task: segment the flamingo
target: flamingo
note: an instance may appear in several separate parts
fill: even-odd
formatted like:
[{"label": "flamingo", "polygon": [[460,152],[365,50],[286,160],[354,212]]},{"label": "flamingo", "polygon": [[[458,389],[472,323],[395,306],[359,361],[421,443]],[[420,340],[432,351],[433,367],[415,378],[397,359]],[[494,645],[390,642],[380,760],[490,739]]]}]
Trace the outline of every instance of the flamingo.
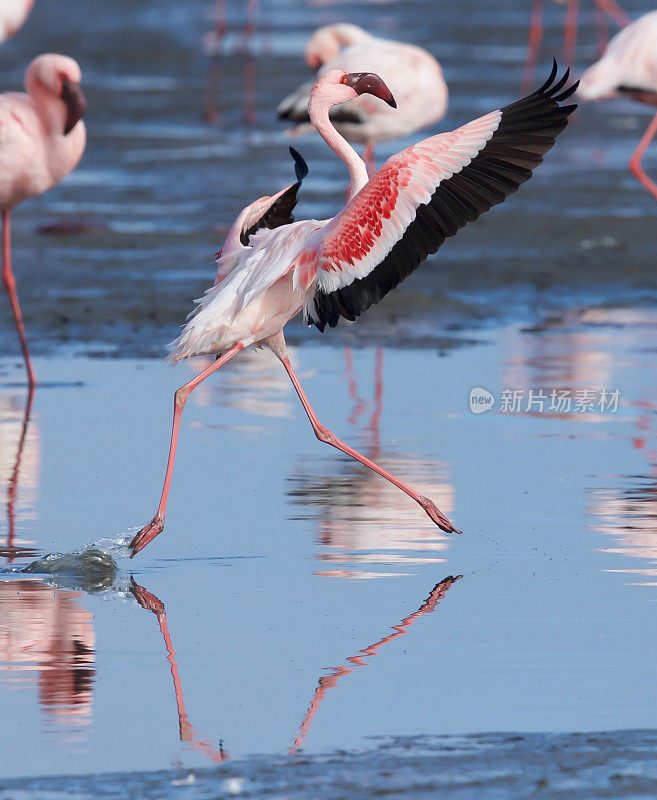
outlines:
[{"label": "flamingo", "polygon": [[34,0],[0,0],[0,43],[1,43],[14,36],[23,26],[33,6]]},{"label": "flamingo", "polygon": [[[583,100],[595,100],[626,95],[639,102],[657,108],[657,52],[654,45],[657,40],[657,11],[652,11],[637,19],[613,37],[603,56],[583,73],[578,93]],[[656,112],[629,162],[629,170],[657,200],[657,186],[646,174],[641,165],[643,155],[657,132],[657,116]]]},{"label": "flamingo", "polygon": [[34,59],[27,68],[24,83],[28,94],[11,92],[0,95],[0,128],[2,132],[2,147],[0,151],[0,205],[2,224],[2,281],[10,303],[19,338],[30,386],[35,386],[36,380],[28,350],[21,310],[19,305],[11,262],[10,227],[10,210],[23,200],[39,195],[56,185],[77,165],[84,151],[86,140],[86,129],[81,119],[86,108],[86,101],[80,88],[81,72],[77,62],[66,56],[55,54],[42,54]]},{"label": "flamingo", "polygon": [[[543,33],[542,21],[543,9],[543,0],[532,0],[532,6],[529,39],[527,49],[527,55],[522,85],[525,89],[532,83]],[[570,64],[574,64],[577,29],[577,19],[579,7],[579,0],[554,0],[561,4],[567,4],[564,28],[564,60]],[[622,29],[631,22],[630,18],[614,0],[594,0],[596,12],[601,26],[609,17]],[[602,49],[606,46],[608,38],[608,32],[605,27],[599,37],[599,43]]]},{"label": "flamingo", "polygon": [[305,321],[323,332],[327,325],[335,328],[341,317],[352,321],[390,291],[461,227],[503,200],[529,178],[564,127],[575,105],[559,105],[575,91],[577,83],[564,90],[569,72],[556,82],[556,60],[547,82],[524,99],[486,115],[455,130],[428,138],[392,156],[369,181],[365,164],[330,122],[329,109],[366,93],[395,106],[393,94],[380,77],[371,73],[347,73],[335,69],[321,75],[311,91],[309,106],[310,119],[331,149],[345,162],[351,176],[351,195],[344,209],[331,219],[292,221],[291,213],[306,167],[296,155],[297,182],[272,197],[261,198],[240,212],[219,255],[216,282],[202,297],[169,355],[172,363],[195,355],[217,354],[216,360],[175,392],[171,441],[162,495],[154,518],[132,538],[131,558],[162,532],[182,413],[189,394],[210,375],[251,344],[268,348],[280,359],[303,406],[317,438],[367,466],[414,499],[444,532],[457,531],[433,503],[339,439],[318,420],[287,355],[283,327],[303,309]]},{"label": "flamingo", "polygon": [[[318,28],[306,45],[305,56],[307,64],[321,76],[336,68],[350,74],[364,70],[377,72],[390,88],[398,104],[397,112],[368,97],[361,96],[331,111],[331,119],[337,129],[348,141],[366,145],[364,159],[370,170],[374,167],[374,141],[386,141],[409,135],[433,124],[446,115],[448,100],[448,90],[439,64],[433,56],[422,48],[409,44],[377,38],[353,24],[339,23]],[[312,82],[302,85],[280,103],[277,111],[280,118],[300,123],[295,132],[301,132],[310,120],[308,107]]]}]

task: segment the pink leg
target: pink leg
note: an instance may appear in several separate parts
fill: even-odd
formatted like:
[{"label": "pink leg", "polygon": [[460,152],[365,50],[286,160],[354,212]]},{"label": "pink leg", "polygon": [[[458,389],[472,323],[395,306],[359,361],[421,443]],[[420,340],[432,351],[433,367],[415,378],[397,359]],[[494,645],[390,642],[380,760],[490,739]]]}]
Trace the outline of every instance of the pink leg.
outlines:
[{"label": "pink leg", "polygon": [[258,8],[258,0],[248,0],[247,7],[247,18],[244,30],[244,48],[245,52],[249,52],[250,48],[250,44],[256,29],[255,20]]},{"label": "pink leg", "polygon": [[253,125],[256,121],[256,92],[255,88],[256,80],[256,60],[251,55],[247,54],[244,65],[244,120],[247,125]]},{"label": "pink leg", "polygon": [[415,500],[425,511],[435,524],[447,532],[458,532],[431,500],[423,496],[404,484],[372,461],[342,442],[330,431],[321,424],[304,392],[287,356],[278,355],[284,366],[303,405],[315,433],[319,440],[332,446],[363,464],[389,481]]},{"label": "pink leg", "polygon": [[526,92],[530,90],[534,79],[534,75],[538,57],[539,48],[541,43],[543,31],[542,26],[542,4],[543,0],[532,0],[532,7],[529,38],[527,49],[527,54],[522,83],[522,91]]},{"label": "pink leg", "polygon": [[164,522],[176,451],[181,417],[187,398],[192,391],[210,375],[226,363],[235,355],[243,349],[243,344],[236,344],[193,379],[176,391],[174,397],[174,411],[170,447],[164,483],[160,502],[156,513],[153,519],[137,533],[130,544],[131,552],[131,558],[148,545],[164,529]]},{"label": "pink leg", "polygon": [[609,43],[609,32],[608,17],[600,7],[600,6],[596,4],[595,9],[595,15],[597,34],[597,49],[599,57],[603,55]]},{"label": "pink leg", "polygon": [[575,60],[575,51],[577,32],[577,18],[578,14],[579,0],[568,0],[566,15],[564,38],[564,58],[567,65],[573,65]]},{"label": "pink leg", "polygon": [[627,26],[631,21],[631,19],[625,11],[617,5],[617,3],[612,0],[595,0],[596,6],[602,10],[622,28]]},{"label": "pink leg", "polygon": [[213,55],[207,86],[207,97],[204,112],[204,119],[210,123],[214,123],[220,117],[216,99],[218,95],[221,81],[221,47],[226,31],[226,0],[216,0],[215,11],[215,27],[213,33],[212,51]]},{"label": "pink leg", "polygon": [[30,387],[36,386],[36,379],[29,354],[22,315],[17,296],[15,279],[13,273],[11,263],[11,239],[9,210],[2,209],[2,248],[3,252],[2,281],[9,300],[18,334],[28,377],[28,382]]},{"label": "pink leg", "polygon": [[645,173],[641,165],[641,161],[645,151],[657,132],[657,113],[656,113],[639,143],[629,163],[629,168],[631,172],[653,196],[657,199],[657,186]]}]

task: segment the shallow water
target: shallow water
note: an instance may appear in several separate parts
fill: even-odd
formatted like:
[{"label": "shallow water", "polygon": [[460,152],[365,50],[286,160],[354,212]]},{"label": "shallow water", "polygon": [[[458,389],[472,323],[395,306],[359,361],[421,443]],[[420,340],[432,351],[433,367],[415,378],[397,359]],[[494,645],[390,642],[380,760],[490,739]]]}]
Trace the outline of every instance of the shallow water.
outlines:
[{"label": "shallow water", "polygon": [[[72,552],[91,546],[111,553],[119,571],[106,591],[84,594],[66,569],[58,590],[56,569],[45,576],[7,574],[0,584],[0,704],[16,726],[1,733],[5,776],[160,769],[177,763],[196,768],[230,756],[369,749],[371,735],[464,734],[473,731],[594,731],[654,727],[655,559],[652,495],[657,459],[652,394],[657,317],[653,312],[619,309],[566,315],[529,330],[515,324],[488,333],[476,344],[444,351],[299,347],[293,358],[322,421],[434,499],[464,532],[461,536],[442,534],[409,499],[316,441],[271,355],[246,353],[194,394],[187,408],[165,532],[133,562],[125,558],[121,542],[152,513],[162,475],[172,392],[186,374],[147,360],[104,360],[57,356],[36,363],[42,379],[27,432],[15,498],[15,547],[25,554],[6,566],[21,569],[39,553]],[[499,408],[504,389],[549,394],[552,388],[621,391],[618,408],[513,413]],[[20,439],[22,389],[4,388],[11,401],[1,427],[7,464]],[[474,415],[468,405],[472,386],[487,388],[496,398],[496,410]],[[6,364],[2,377],[6,387],[20,380],[20,369]]]},{"label": "shallow water", "polygon": [[[7,497],[0,522],[0,701],[0,798],[179,796],[424,796],[651,797],[655,795],[655,591],[657,587],[656,496],[654,200],[627,174],[626,163],[648,119],[648,111],[627,101],[583,108],[528,186],[443,247],[437,256],[354,326],[344,325],[324,336],[291,324],[292,358],[321,419],[335,432],[437,502],[464,534],[445,536],[407,497],[315,439],[282,370],[269,354],[245,353],[196,391],[186,408],[165,533],[135,560],[128,560],[126,542],[155,511],[166,454],[172,393],[201,363],[167,370],[156,360],[213,274],[211,258],[239,207],[289,181],[288,138],[273,113],[281,97],[308,76],[298,57],[307,36],[317,25],[346,18],[376,32],[425,45],[440,58],[452,94],[446,129],[518,97],[530,3],[316,2],[263,0],[249,57],[242,49],[243,4],[230,3],[226,57],[212,63],[199,44],[212,25],[211,2],[69,0],[66,11],[40,0],[23,32],[0,50],[4,88],[18,87],[26,61],[41,50],[64,50],[81,60],[89,102],[89,145],[82,164],[59,188],[18,208],[13,215],[14,265],[41,386],[29,400],[8,314],[0,314],[0,495]],[[311,164],[297,216],[330,216],[344,201],[345,171],[316,137],[294,141]],[[542,71],[560,48],[563,8],[548,3]],[[596,56],[593,8],[582,2],[579,62],[587,64]],[[472,397],[494,396],[495,410],[472,414]],[[218,100],[219,119],[209,126],[202,117],[209,98]],[[379,160],[408,142],[380,146]]]}]

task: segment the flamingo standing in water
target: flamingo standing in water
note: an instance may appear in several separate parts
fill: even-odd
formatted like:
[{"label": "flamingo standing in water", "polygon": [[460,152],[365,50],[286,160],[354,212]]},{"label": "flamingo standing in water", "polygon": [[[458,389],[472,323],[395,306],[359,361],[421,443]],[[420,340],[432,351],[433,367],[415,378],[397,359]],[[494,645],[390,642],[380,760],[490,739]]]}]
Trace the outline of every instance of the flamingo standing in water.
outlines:
[{"label": "flamingo standing in water", "polygon": [[23,200],[39,195],[58,184],[78,163],[84,151],[86,140],[86,129],[81,119],[86,108],[86,101],[80,88],[81,72],[77,63],[69,57],[55,54],[43,54],[34,59],[27,68],[24,81],[27,94],[11,92],[0,95],[0,129],[2,133],[2,146],[0,150],[0,206],[2,222],[2,281],[10,301],[31,388],[37,383],[30,359],[11,261],[10,226],[10,210]]},{"label": "flamingo standing in water", "polygon": [[[637,19],[617,34],[611,41],[603,56],[583,74],[578,93],[583,100],[595,100],[626,95],[639,102],[657,108],[657,11],[652,11]],[[629,170],[657,200],[657,185],[646,174],[641,165],[643,155],[657,132],[657,111],[640,141],[629,163]]]},{"label": "flamingo standing in water", "polygon": [[171,443],[161,499],[154,518],[131,541],[132,557],[150,543],[163,529],[182,412],[191,390],[249,345],[267,347],[282,361],[317,437],[370,468],[414,499],[436,525],[448,533],[456,530],[435,504],[347,445],[321,424],[302,388],[287,354],[282,327],[302,310],[306,321],[321,330],[337,325],[341,317],[352,321],[401,282],[451,235],[518,189],[530,176],[565,125],[575,105],[559,105],[575,91],[576,84],[564,90],[569,71],[555,84],[556,62],[546,83],[526,98],[468,123],[455,131],[427,138],[395,155],[369,180],[365,163],[331,124],[329,109],[367,93],[395,106],[392,92],[378,75],[331,70],[320,77],[312,89],[309,104],[310,118],[331,149],[345,162],[351,176],[351,195],[344,209],[330,220],[292,221],[291,213],[305,169],[297,155],[297,182],[274,196],[260,199],[240,212],[219,255],[216,284],[206,292],[175,344],[169,359],[173,362],[200,354],[218,354],[214,362],[175,392]]},{"label": "flamingo standing in water", "polygon": [[[439,62],[423,48],[409,44],[377,38],[353,24],[339,23],[319,28],[308,41],[305,52],[305,60],[312,69],[319,70],[318,78],[337,68],[347,74],[366,70],[376,72],[391,90],[397,103],[397,112],[367,96],[362,95],[333,109],[330,114],[331,120],[339,132],[349,141],[366,145],[364,159],[370,171],[374,168],[373,146],[375,141],[388,141],[408,135],[434,124],[447,113],[448,91]],[[281,102],[278,108],[278,117],[300,123],[295,132],[302,131],[311,120],[309,114],[309,100],[313,82],[304,84]]]},{"label": "flamingo standing in water", "polygon": [[14,36],[23,26],[33,6],[34,0],[0,0],[0,43],[1,43]]},{"label": "flamingo standing in water", "polygon": [[[523,78],[523,88],[530,86],[533,81],[540,46],[543,34],[542,18],[543,14],[543,0],[532,0],[532,5],[530,29],[525,67]],[[622,10],[614,0],[594,0],[599,27],[599,41],[600,53],[608,43],[607,17],[611,19],[621,28],[627,26],[631,21],[630,17]],[[574,63],[577,32],[577,21],[579,6],[579,0],[554,0],[561,4],[567,4],[564,28],[564,60],[571,65]]]}]

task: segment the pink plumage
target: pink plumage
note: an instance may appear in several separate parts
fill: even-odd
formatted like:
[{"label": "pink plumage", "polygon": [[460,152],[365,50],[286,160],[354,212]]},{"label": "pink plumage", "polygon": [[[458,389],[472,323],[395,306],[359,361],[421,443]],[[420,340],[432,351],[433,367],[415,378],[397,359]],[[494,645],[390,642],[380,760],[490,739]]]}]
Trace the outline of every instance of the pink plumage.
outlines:
[{"label": "pink plumage", "polygon": [[0,43],[14,36],[23,26],[33,6],[34,0],[0,0]]},{"label": "pink plumage", "polygon": [[[364,163],[334,127],[329,117],[329,109],[366,92],[394,106],[394,98],[380,77],[370,73],[345,73],[335,69],[321,76],[312,89],[309,102],[309,117],[329,146],[347,165],[351,179],[351,196],[345,208],[330,220],[291,222],[291,213],[302,176],[297,157],[297,182],[272,198],[262,198],[241,212],[219,257],[219,281],[205,293],[170,354],[173,361],[199,354],[217,353],[217,361],[176,392],[171,444],[162,496],[155,517],[132,539],[132,556],[162,532],[182,410],[190,391],[249,344],[269,347],[284,365],[318,438],[373,469],[418,502],[435,524],[448,532],[456,530],[435,504],[338,439],[320,423],[293,370],[286,349],[282,327],[302,310],[307,322],[323,330],[343,319],[354,320],[406,277],[449,236],[518,189],[554,143],[575,106],[559,104],[574,92],[576,85],[564,90],[568,72],[555,84],[556,62],[547,83],[527,97],[448,133],[431,137],[391,157],[369,181]],[[285,212],[281,225],[274,218],[282,202]]]},{"label": "pink plumage", "polygon": [[25,199],[39,195],[55,186],[77,165],[84,151],[86,140],[86,129],[81,119],[87,106],[80,88],[81,74],[79,66],[73,59],[58,54],[43,54],[34,59],[28,67],[25,76],[26,93],[11,92],[0,95],[0,208],[2,212],[3,244],[2,282],[9,297],[31,386],[36,382],[30,359],[11,265],[9,211]]}]

